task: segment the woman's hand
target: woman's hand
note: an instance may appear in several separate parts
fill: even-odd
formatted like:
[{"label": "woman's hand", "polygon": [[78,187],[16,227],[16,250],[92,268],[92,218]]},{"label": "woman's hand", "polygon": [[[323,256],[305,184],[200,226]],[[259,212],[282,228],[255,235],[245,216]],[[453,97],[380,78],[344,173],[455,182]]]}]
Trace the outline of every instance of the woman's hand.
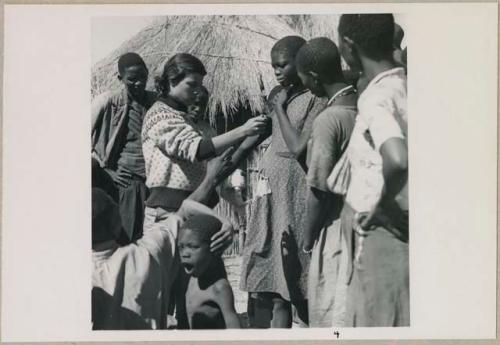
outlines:
[{"label": "woman's hand", "polygon": [[232,224],[228,222],[224,222],[221,228],[217,233],[213,235],[211,239],[210,248],[211,252],[218,254],[222,254],[231,244],[233,240],[233,234],[234,230]]},{"label": "woman's hand", "polygon": [[265,132],[268,120],[267,116],[263,115],[259,116],[257,116],[250,119],[242,126],[243,132],[246,137],[249,137],[255,135],[261,134]]},{"label": "woman's hand", "polygon": [[287,93],[287,89],[283,88],[272,98],[271,103],[271,104],[276,112],[277,111],[280,109],[283,109],[283,107],[286,102],[288,97]]}]

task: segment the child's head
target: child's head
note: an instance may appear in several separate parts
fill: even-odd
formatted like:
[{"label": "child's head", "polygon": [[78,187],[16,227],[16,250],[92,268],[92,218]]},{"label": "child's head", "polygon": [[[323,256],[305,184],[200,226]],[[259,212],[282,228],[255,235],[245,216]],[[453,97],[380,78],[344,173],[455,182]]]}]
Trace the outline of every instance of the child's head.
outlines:
[{"label": "child's head", "polygon": [[106,192],[99,188],[92,188],[92,246],[112,240],[116,240],[119,236],[121,229],[121,221],[118,206]]},{"label": "child's head", "polygon": [[295,65],[295,58],[298,51],[306,42],[304,39],[298,36],[287,36],[276,42],[271,51],[271,57],[272,67],[274,68],[276,79],[283,86],[294,85],[300,83],[300,79],[298,77]]},{"label": "child's head", "polygon": [[207,73],[203,64],[199,59],[192,55],[185,53],[173,55],[167,62],[164,67],[162,75],[156,79],[156,84],[159,92],[164,95],[168,95],[172,97],[183,104],[187,107],[195,103],[197,92],[203,84],[204,77]]},{"label": "child's head", "polygon": [[207,89],[202,85],[196,93],[196,99],[194,103],[189,107],[188,111],[197,117],[197,118],[201,118],[205,112],[208,102],[209,98],[209,94]]},{"label": "child's head", "polygon": [[394,40],[394,18],[392,14],[343,14],[340,19],[338,28],[339,34],[339,47],[342,55],[348,64],[354,69],[360,69],[361,63],[361,57],[363,57],[378,61],[382,59],[391,57],[394,48],[393,44]]},{"label": "child's head", "polygon": [[315,95],[321,97],[327,95],[322,85],[327,84],[332,84],[336,82],[340,82],[344,80],[341,65],[340,55],[337,47],[333,41],[325,37],[313,38],[301,47],[296,57],[296,66],[298,74],[304,85]]},{"label": "child's head", "polygon": [[210,250],[211,237],[222,228],[222,222],[214,216],[201,214],[191,216],[185,221],[180,232],[177,242],[180,254],[181,262],[187,274],[197,277],[201,276],[207,269],[210,265],[214,254]]},{"label": "child's head", "polygon": [[118,78],[125,86],[129,95],[134,98],[141,98],[144,94],[145,89],[148,77],[148,70],[144,61],[137,53],[127,53],[120,56],[118,63],[118,69],[119,73]]}]

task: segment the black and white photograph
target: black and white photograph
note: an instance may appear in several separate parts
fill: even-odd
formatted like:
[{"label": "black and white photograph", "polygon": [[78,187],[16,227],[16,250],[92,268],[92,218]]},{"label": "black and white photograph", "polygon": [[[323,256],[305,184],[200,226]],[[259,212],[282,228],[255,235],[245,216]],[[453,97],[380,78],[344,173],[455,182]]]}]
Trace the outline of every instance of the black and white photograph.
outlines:
[{"label": "black and white photograph", "polygon": [[92,65],[92,329],[192,329],[334,327],[410,327],[409,236],[407,113],[407,46],[402,44],[406,32],[393,13],[327,15],[237,15],[95,18],[92,39],[97,55],[121,27],[151,22]]},{"label": "black and white photograph", "polygon": [[180,342],[303,343],[344,340],[382,344],[389,339],[402,344],[417,341],[497,338],[498,232],[498,7],[496,3],[448,3],[284,3],[18,4],[4,5],[2,123],[2,199],[0,323],[2,342]]}]

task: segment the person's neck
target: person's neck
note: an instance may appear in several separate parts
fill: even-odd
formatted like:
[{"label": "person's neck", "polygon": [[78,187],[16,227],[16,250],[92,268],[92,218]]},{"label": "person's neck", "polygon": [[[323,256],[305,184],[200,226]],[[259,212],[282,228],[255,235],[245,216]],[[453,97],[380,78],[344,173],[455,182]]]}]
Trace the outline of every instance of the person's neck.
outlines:
[{"label": "person's neck", "polygon": [[292,96],[303,91],[305,88],[303,84],[299,82],[296,83],[291,85],[290,89],[289,90],[289,95]]},{"label": "person's neck", "polygon": [[328,99],[330,99],[338,92],[349,85],[343,79],[343,81],[335,82],[331,84],[323,84],[323,86],[327,95]]},{"label": "person's neck", "polygon": [[365,57],[361,57],[361,62],[363,67],[363,71],[368,83],[379,74],[385,72],[394,68],[398,67],[397,63],[394,60],[392,56],[388,56],[379,60],[375,60]]},{"label": "person's neck", "polygon": [[133,96],[132,94],[127,92],[127,95],[130,101],[132,101],[142,105],[146,102],[146,91],[145,91],[139,96]]},{"label": "person's neck", "polygon": [[187,106],[182,103],[178,98],[173,95],[169,93],[165,94],[164,92],[160,97],[167,105],[175,109],[180,111],[185,112],[188,110]]}]

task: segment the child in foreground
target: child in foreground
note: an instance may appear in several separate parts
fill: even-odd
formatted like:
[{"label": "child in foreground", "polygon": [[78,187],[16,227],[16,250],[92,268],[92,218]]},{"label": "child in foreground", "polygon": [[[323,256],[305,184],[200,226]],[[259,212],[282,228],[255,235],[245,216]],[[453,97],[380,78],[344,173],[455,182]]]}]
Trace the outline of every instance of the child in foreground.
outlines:
[{"label": "child in foreground", "polygon": [[242,328],[234,306],[234,298],[232,289],[228,281],[226,271],[220,255],[212,253],[210,249],[210,237],[221,229],[222,223],[211,209],[199,207],[197,213],[190,216],[183,224],[177,241],[182,266],[188,276],[187,287],[185,297],[185,312],[189,329],[211,329]]},{"label": "child in foreground", "polygon": [[[132,243],[121,247],[116,241],[121,230],[121,222],[118,205],[108,193],[104,184],[98,184],[99,180],[96,175],[98,168],[93,169],[92,208],[92,328],[96,330],[163,329],[169,327],[166,314],[174,278],[179,269],[176,241],[184,220],[189,219],[191,215],[206,212],[207,207],[198,203],[214,192],[216,176],[227,168],[230,151],[207,162],[207,172],[200,186],[190,194],[188,199],[184,200],[179,210],[167,217],[162,212],[156,212],[157,217],[163,222],[145,229],[141,237]],[[224,226],[219,226],[219,230],[210,240],[211,251],[222,251],[230,244],[233,229],[230,224],[222,219]]]}]

